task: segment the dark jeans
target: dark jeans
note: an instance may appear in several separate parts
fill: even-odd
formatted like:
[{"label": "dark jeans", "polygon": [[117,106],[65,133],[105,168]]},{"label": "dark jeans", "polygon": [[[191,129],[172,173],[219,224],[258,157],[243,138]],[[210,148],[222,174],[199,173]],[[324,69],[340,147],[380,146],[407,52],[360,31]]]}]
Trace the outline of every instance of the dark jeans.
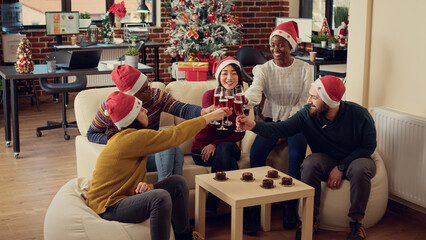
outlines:
[{"label": "dark jeans", "polygon": [[[295,135],[287,138],[288,146],[288,154],[289,162],[288,175],[299,180],[300,180],[300,167],[302,163],[305,158],[307,145],[307,141],[302,133],[299,133]],[[273,138],[267,138],[257,135],[252,145],[250,152],[250,167],[258,167],[266,165],[266,159],[271,151],[275,146],[277,139]],[[267,118],[263,121],[268,122],[272,122],[272,118]]]},{"label": "dark jeans", "polygon": [[[234,143],[230,142],[223,142],[218,145],[213,156],[211,156],[205,163],[202,159],[201,154],[202,149],[192,151],[192,155],[194,162],[198,165],[207,166],[211,166],[211,172],[226,171],[232,170],[236,170],[239,168],[237,162],[240,160],[241,152],[240,148]],[[220,201],[217,197],[209,193],[207,199],[206,207],[208,211],[215,212]]]},{"label": "dark jeans", "polygon": [[[369,158],[358,158],[351,162],[348,168],[344,174],[344,177],[350,181],[350,196],[351,206],[349,210],[348,216],[352,218],[363,218],[365,214],[365,210],[368,202],[371,188],[371,180],[376,173],[376,166],[373,160]],[[339,162],[327,155],[322,153],[313,153],[304,160],[301,169],[301,180],[305,183],[315,188],[314,205],[314,216],[318,218],[320,205],[321,189],[321,181],[327,181],[328,178],[331,171]]]},{"label": "dark jeans", "polygon": [[182,234],[190,230],[189,220],[188,203],[189,192],[187,184],[184,178],[178,175],[173,175],[159,182],[154,185],[154,190],[131,196],[120,201],[113,206],[107,208],[105,212],[99,215],[104,219],[113,221],[117,221],[127,223],[140,223],[150,218],[151,240],[162,240],[170,238],[170,224],[172,221],[175,234]]}]

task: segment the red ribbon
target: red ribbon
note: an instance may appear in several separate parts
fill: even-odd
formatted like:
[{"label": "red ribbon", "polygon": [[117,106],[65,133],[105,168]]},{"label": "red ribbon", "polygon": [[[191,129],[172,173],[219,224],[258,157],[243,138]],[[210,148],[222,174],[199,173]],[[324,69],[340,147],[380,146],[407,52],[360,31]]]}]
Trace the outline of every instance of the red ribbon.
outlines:
[{"label": "red ribbon", "polygon": [[192,36],[196,39],[200,38],[199,37],[199,35],[196,29],[191,29],[190,27],[186,28],[188,29],[187,37],[190,38]]}]

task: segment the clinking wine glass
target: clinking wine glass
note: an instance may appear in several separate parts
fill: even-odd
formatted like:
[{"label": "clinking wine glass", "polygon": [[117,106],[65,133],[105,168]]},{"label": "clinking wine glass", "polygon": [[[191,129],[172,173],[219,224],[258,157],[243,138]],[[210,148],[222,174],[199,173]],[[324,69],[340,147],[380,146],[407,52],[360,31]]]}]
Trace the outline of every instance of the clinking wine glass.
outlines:
[{"label": "clinking wine glass", "polygon": [[[219,98],[220,106],[223,107],[229,107],[229,102],[227,97],[226,99],[226,96],[225,91],[222,91],[220,96]],[[224,120],[221,121],[221,126],[217,129],[220,130],[228,130],[228,129],[224,127]]]},{"label": "clinking wine glass", "polygon": [[[244,108],[243,103],[244,105],[244,95],[235,95],[234,100],[234,111],[237,116],[237,117],[243,114]],[[235,131],[236,132],[243,132],[246,131],[240,128],[236,128]]]},{"label": "clinking wine glass", "polygon": [[[221,93],[223,92],[223,87],[221,86],[217,86],[214,91],[214,108],[217,109],[221,107],[220,101],[219,101]],[[221,123],[217,121],[213,121],[212,123],[211,121],[211,124],[216,125],[221,125]]]},{"label": "clinking wine glass", "polygon": [[[234,93],[233,89],[224,89],[225,97],[228,101],[227,107],[232,108],[234,104]],[[232,121],[229,120],[228,116],[226,116],[225,119],[224,125],[227,126],[231,126],[233,124]]]}]

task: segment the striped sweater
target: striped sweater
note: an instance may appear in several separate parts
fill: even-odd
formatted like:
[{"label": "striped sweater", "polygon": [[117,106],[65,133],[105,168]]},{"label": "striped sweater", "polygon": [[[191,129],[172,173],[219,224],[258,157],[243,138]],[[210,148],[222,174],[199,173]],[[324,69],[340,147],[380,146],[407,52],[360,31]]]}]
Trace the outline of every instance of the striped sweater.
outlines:
[{"label": "striped sweater", "polygon": [[[153,97],[151,101],[145,102],[143,103],[143,107],[147,109],[148,113],[149,124],[148,128],[151,129],[158,130],[160,117],[161,112],[166,112],[179,117],[186,119],[191,119],[200,116],[201,111],[202,107],[194,105],[183,103],[175,99],[168,93],[162,90],[153,87],[152,91],[153,93]],[[96,114],[95,118],[92,122],[88,130],[87,135],[89,141],[102,144],[107,144],[107,138],[105,134],[106,129],[109,127],[115,126],[109,116],[105,115],[106,105],[106,100],[100,106]]]}]

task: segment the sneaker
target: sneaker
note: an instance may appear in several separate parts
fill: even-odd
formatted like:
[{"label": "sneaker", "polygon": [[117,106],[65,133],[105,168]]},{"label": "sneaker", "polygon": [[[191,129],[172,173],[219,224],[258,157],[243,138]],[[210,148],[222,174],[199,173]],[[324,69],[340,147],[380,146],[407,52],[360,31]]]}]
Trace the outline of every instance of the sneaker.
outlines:
[{"label": "sneaker", "polygon": [[356,222],[351,221],[350,224],[350,232],[347,237],[347,240],[361,240],[366,239],[366,232],[364,227],[362,223],[356,221]]},{"label": "sneaker", "polygon": [[[313,223],[313,234],[316,234],[319,228],[319,218],[318,220],[315,216],[314,218]],[[296,229],[296,234],[295,239],[297,240],[301,240],[301,224],[297,230]]]},{"label": "sneaker", "polygon": [[300,223],[297,212],[297,201],[299,200],[291,200],[289,201],[283,202],[283,225],[284,229],[292,229],[296,228],[299,224]]}]

